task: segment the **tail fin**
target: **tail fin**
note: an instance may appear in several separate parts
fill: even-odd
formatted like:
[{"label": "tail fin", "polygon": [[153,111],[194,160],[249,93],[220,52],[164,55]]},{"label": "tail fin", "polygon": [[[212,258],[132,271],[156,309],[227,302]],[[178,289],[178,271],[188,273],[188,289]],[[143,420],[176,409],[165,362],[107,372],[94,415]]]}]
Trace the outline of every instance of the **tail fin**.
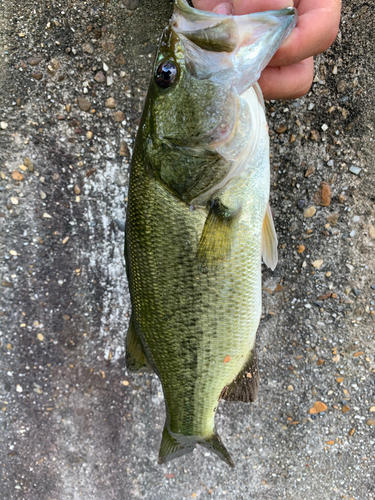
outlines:
[{"label": "tail fin", "polygon": [[205,438],[197,436],[187,436],[172,434],[165,425],[163,433],[158,462],[160,465],[176,458],[192,452],[197,444],[200,444],[217,455],[226,463],[230,466],[234,468],[234,463],[227,449],[226,449],[219,436],[216,432],[208,438]]}]

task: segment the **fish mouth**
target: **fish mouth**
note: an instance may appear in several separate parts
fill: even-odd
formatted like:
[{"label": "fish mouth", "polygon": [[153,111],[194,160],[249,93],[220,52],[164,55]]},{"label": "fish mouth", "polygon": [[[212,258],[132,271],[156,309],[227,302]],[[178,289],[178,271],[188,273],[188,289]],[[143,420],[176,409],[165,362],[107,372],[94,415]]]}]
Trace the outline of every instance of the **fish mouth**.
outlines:
[{"label": "fish mouth", "polygon": [[255,13],[239,16],[230,16],[209,12],[201,11],[192,7],[184,0],[176,0],[174,12],[171,21],[171,27],[184,43],[186,66],[192,68],[198,79],[224,77],[240,95],[253,85],[259,78],[261,72],[271,59],[278,48],[289,35],[297,22],[298,14],[296,8],[290,7],[276,11],[270,11]]}]

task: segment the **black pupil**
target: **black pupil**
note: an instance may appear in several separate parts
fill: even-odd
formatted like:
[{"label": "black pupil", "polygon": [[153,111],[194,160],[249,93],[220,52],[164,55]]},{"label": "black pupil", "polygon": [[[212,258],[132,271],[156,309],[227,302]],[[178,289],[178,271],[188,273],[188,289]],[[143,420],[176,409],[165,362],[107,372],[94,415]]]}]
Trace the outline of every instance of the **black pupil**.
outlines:
[{"label": "black pupil", "polygon": [[157,70],[156,79],[157,85],[163,88],[166,88],[170,86],[175,82],[177,75],[177,69],[174,63],[170,61],[165,61],[160,64]]}]

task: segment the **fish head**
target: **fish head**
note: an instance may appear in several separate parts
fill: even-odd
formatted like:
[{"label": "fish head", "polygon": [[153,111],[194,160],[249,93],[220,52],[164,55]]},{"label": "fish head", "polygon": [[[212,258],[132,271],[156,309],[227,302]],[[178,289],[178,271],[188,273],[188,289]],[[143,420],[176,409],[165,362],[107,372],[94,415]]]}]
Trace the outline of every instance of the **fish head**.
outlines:
[{"label": "fish head", "polygon": [[[289,34],[296,22],[296,10],[292,8],[239,16],[227,16],[201,11],[189,6],[185,0],[176,0],[173,15],[161,38],[153,68],[153,77],[150,85],[147,108],[149,137],[148,149],[151,162],[164,182],[185,199],[191,199],[193,195],[212,186],[217,177],[223,177],[238,152],[242,150],[246,141],[246,134],[251,132],[251,110],[241,97],[258,79],[260,74],[280,45]],[[202,169],[207,170],[207,165],[220,165],[211,176],[202,173]],[[231,142],[230,154],[223,154],[223,145]],[[232,141],[240,128],[241,141]],[[199,183],[201,175],[206,179]],[[194,193],[190,190],[193,184],[195,188]]]}]

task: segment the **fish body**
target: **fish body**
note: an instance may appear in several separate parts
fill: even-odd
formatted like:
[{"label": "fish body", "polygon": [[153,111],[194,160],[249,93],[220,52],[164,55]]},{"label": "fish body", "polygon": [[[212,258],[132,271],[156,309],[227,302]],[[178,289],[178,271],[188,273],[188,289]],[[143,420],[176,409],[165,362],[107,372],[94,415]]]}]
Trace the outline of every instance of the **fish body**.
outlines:
[{"label": "fish body", "polygon": [[185,0],[176,0],[174,14],[161,39],[132,159],[126,227],[126,259],[132,306],[132,313],[127,339],[127,367],[134,370],[150,367],[161,379],[166,405],[166,420],[158,461],[164,462],[189,452],[200,444],[213,451],[229,465],[234,464],[215,429],[215,411],[221,397],[231,400],[253,401],[258,391],[258,376],[255,352],[255,339],[261,313],[261,256],[271,268],[277,263],[277,241],[268,204],[270,179],[268,131],[261,92],[256,83],[261,71],[294,26],[296,17],[294,9],[231,17],[202,12],[188,6]]}]

